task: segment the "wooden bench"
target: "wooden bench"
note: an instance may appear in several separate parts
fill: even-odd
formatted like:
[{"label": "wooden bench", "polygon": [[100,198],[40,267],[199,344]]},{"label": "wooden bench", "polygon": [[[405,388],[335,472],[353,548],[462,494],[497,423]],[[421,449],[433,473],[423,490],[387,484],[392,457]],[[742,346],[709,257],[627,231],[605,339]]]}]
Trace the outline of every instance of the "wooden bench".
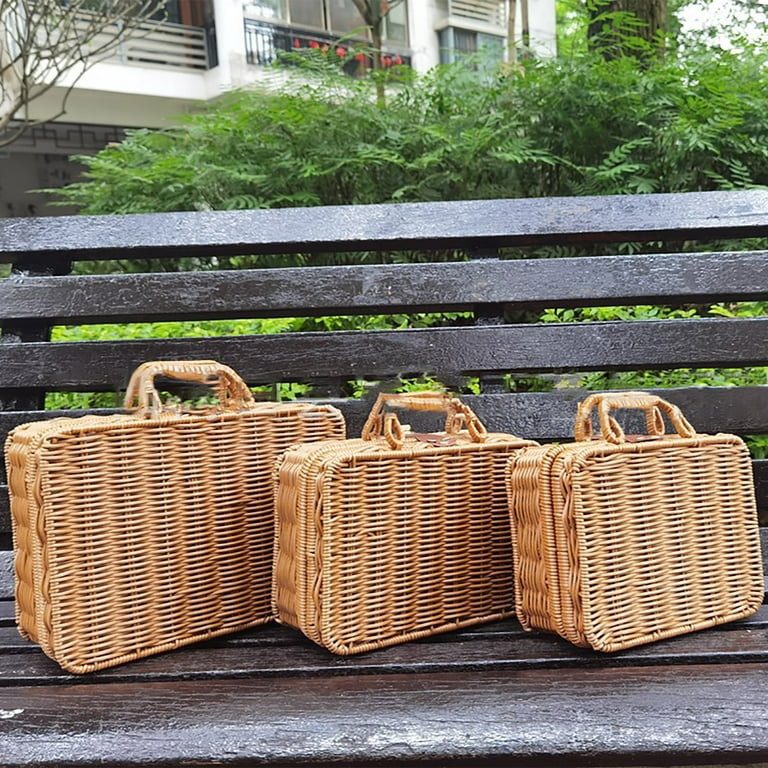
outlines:
[{"label": "wooden bench", "polygon": [[[13,265],[9,278],[0,280],[0,438],[16,424],[53,415],[42,411],[46,392],[120,391],[137,364],[150,359],[215,359],[232,366],[252,385],[313,381],[315,398],[330,399],[344,409],[351,435],[358,434],[372,399],[345,399],[349,380],[369,379],[390,387],[397,378],[429,374],[452,387],[474,388],[465,398],[489,428],[545,441],[568,439],[582,391],[571,386],[582,372],[768,366],[768,316],[567,323],[530,323],[543,308],[658,304],[678,306],[768,299],[768,251],[721,252],[735,238],[768,238],[768,191],[743,191],[621,197],[508,200],[282,210],[0,220],[0,262]],[[768,761],[768,608],[745,621],[612,655],[582,651],[553,636],[523,633],[514,619],[349,658],[336,658],[289,629],[274,624],[83,677],[70,676],[17,634],[14,624],[11,536],[6,488],[0,487],[0,760],[3,766],[500,765],[626,765],[753,764]],[[53,324],[353,315],[465,312],[447,327],[214,337],[75,342],[49,342]],[[700,431],[768,435],[768,385],[676,388],[664,392]],[[119,271],[120,260],[155,259],[164,262],[248,254],[304,254],[308,259],[341,252],[378,252],[380,264],[340,266],[131,274]],[[753,464],[762,521],[768,520],[768,460]],[[73,261],[113,260],[115,275],[69,275]],[[526,377],[559,384],[550,391],[526,391]],[[420,263],[391,263],[399,252],[420,253]]]}]

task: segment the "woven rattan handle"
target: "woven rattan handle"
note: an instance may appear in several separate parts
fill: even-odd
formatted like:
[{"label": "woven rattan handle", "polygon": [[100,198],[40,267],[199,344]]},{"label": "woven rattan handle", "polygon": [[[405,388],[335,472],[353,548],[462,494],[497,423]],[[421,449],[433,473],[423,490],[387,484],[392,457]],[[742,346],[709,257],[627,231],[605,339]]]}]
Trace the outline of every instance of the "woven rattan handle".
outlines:
[{"label": "woven rattan handle", "polygon": [[392,394],[380,393],[367,419],[362,431],[362,438],[368,441],[383,435],[391,447],[395,449],[402,447],[405,436],[401,425],[395,413],[384,413],[386,406],[406,408],[413,410],[441,412],[446,414],[445,431],[450,434],[456,434],[465,427],[473,442],[483,442],[487,436],[486,428],[470,408],[457,398],[441,392],[427,391],[412,393]]},{"label": "woven rattan handle", "polygon": [[152,361],[141,364],[133,373],[126,390],[124,406],[128,410],[149,415],[157,415],[170,409],[164,405],[155,384],[155,378],[159,376],[180,381],[196,383],[211,387],[219,401],[219,407],[228,410],[239,410],[253,406],[254,402],[251,392],[243,381],[234,370],[216,361],[201,360],[199,361]]},{"label": "woven rattan handle", "polygon": [[656,437],[665,435],[665,427],[662,414],[666,414],[678,435],[682,437],[691,437],[697,434],[678,407],[652,394],[643,392],[624,392],[620,393],[596,393],[588,396],[578,407],[574,434],[576,441],[590,440],[592,436],[592,413],[596,407],[602,438],[614,443],[625,442],[625,435],[619,424],[611,415],[611,410],[622,409],[637,409],[645,411],[646,428],[649,436]]}]

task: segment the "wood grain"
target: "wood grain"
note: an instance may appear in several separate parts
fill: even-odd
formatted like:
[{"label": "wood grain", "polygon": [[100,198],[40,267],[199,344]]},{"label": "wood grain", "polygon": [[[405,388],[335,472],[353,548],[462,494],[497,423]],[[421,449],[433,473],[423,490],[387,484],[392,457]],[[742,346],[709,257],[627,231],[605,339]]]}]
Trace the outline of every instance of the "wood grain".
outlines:
[{"label": "wood grain", "polygon": [[[656,304],[675,306],[768,299],[768,251],[723,251],[725,238],[765,238],[768,233],[768,191],[747,191],[244,211],[0,220],[0,262],[13,262],[12,277],[0,281],[0,440],[17,424],[64,414],[41,411],[46,391],[122,391],[134,367],[148,359],[214,358],[235,368],[251,384],[308,380],[344,411],[350,435],[358,435],[372,402],[338,399],[342,382],[359,377],[390,384],[400,376],[431,374],[453,386],[479,376],[480,392],[465,398],[489,429],[545,441],[570,439],[576,405],[585,395],[562,373],[768,365],[768,317],[539,324],[531,321],[542,308]],[[70,676],[16,631],[8,490],[0,474],[0,762],[4,766],[142,766],[360,766],[364,768],[444,766],[570,766],[768,764],[768,605],[746,620],[607,656],[575,647],[555,636],[525,633],[513,618],[357,656],[337,658],[288,628],[273,624],[85,676]],[[467,312],[453,327],[67,343],[47,342],[51,324],[71,323],[416,313],[426,311]],[[378,252],[385,263],[397,251],[418,251],[425,263],[90,276],[68,275],[73,261],[143,259],[167,260],[212,256]],[[657,392],[678,405],[701,433],[768,434],[766,386],[665,389]],[[505,373],[543,375],[559,385],[551,392],[503,392]],[[753,461],[756,493],[763,520],[768,522],[768,459]],[[518,258],[545,244],[579,258]],[[416,431],[435,430],[427,415],[412,414]],[[768,574],[768,528],[762,529],[764,569]]]},{"label": "wood grain", "polygon": [[768,298],[768,288],[760,277],[768,267],[768,251],[693,254],[664,254],[525,260],[492,260],[461,262],[199,272],[63,276],[23,276],[0,282],[0,319],[46,319],[58,323],[147,321],[151,320],[330,315],[440,311],[477,311],[481,305],[523,305],[527,308],[647,304],[683,304]]},{"label": "wood grain", "polygon": [[610,196],[438,202],[240,211],[217,211],[99,216],[68,216],[45,219],[14,219],[0,221],[0,258],[5,261],[23,258],[37,260],[161,258],[180,254],[190,257],[250,253],[311,253],[336,251],[417,249],[426,245],[433,249],[460,248],[470,242],[477,249],[513,246],[629,241],[694,240],[764,236],[768,230],[768,193],[763,190]]}]

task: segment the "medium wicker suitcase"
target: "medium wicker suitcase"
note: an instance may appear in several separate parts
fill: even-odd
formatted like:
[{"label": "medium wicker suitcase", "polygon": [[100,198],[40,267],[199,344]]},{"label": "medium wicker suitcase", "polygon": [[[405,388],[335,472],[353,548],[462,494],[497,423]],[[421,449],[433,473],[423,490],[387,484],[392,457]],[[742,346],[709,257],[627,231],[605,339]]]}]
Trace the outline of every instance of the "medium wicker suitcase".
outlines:
[{"label": "medium wicker suitcase", "polygon": [[[575,431],[576,443],[529,448],[511,457],[507,474],[515,575],[517,617],[525,628],[555,632],[578,646],[611,652],[752,615],[762,603],[764,587],[750,457],[744,443],[737,436],[697,434],[676,407],[647,393],[592,394],[579,405]],[[640,409],[645,417],[646,435],[626,436],[611,412],[615,409]],[[601,435],[592,437],[592,413],[597,408]],[[676,433],[665,434],[664,412]]]},{"label": "medium wicker suitcase", "polygon": [[[265,622],[271,618],[270,591],[274,529],[272,472],[275,457],[290,444],[344,435],[344,417],[333,407],[290,403],[255,403],[249,390],[233,370],[212,361],[150,362],[135,370],[126,394],[127,414],[54,419],[20,426],[10,433],[6,445],[15,563],[17,622],[21,633],[70,672],[85,673]],[[162,402],[154,382],[158,376],[211,386],[219,401],[215,404],[185,410]]]},{"label": "medium wicker suitcase", "polygon": [[[490,434],[466,404],[439,392],[403,395],[380,395],[367,421],[361,438],[292,447],[278,461],[276,472],[276,529],[273,609],[279,621],[303,631],[312,640],[337,654],[352,654],[511,615],[514,606],[504,468],[510,453],[532,443],[508,434]],[[446,424],[443,432],[419,434],[404,430],[394,412],[384,413],[385,405],[446,412]]]}]

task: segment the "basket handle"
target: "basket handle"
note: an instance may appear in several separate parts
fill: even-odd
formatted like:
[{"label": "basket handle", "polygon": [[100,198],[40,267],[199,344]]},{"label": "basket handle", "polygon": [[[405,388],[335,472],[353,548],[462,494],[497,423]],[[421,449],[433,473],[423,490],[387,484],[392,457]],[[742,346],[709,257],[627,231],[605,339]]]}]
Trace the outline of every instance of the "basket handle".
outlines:
[{"label": "basket handle", "polygon": [[446,414],[445,431],[449,434],[456,435],[462,428],[466,428],[473,442],[483,443],[487,436],[487,430],[474,412],[457,398],[442,392],[426,391],[422,392],[396,394],[380,393],[366,421],[362,431],[362,439],[369,441],[383,435],[393,449],[401,448],[405,439],[402,427],[396,414],[384,412],[385,406],[407,408],[412,410],[442,412]]},{"label": "basket handle", "polygon": [[678,435],[682,437],[692,437],[696,435],[695,430],[683,415],[678,407],[652,394],[643,392],[624,392],[620,393],[596,393],[588,396],[578,405],[574,435],[577,441],[589,440],[592,436],[592,411],[597,406],[598,418],[602,437],[613,443],[621,443],[625,441],[625,435],[619,424],[611,415],[611,410],[620,409],[639,409],[645,411],[646,428],[649,436],[658,437],[665,435],[665,427],[662,413],[666,414]]},{"label": "basket handle", "polygon": [[124,408],[140,414],[155,416],[175,409],[164,405],[155,385],[155,378],[159,376],[180,381],[197,383],[211,387],[219,401],[220,408],[226,410],[240,410],[254,406],[253,396],[245,383],[234,370],[216,361],[206,360],[196,361],[155,361],[145,362],[135,369],[127,387],[124,402]]}]

